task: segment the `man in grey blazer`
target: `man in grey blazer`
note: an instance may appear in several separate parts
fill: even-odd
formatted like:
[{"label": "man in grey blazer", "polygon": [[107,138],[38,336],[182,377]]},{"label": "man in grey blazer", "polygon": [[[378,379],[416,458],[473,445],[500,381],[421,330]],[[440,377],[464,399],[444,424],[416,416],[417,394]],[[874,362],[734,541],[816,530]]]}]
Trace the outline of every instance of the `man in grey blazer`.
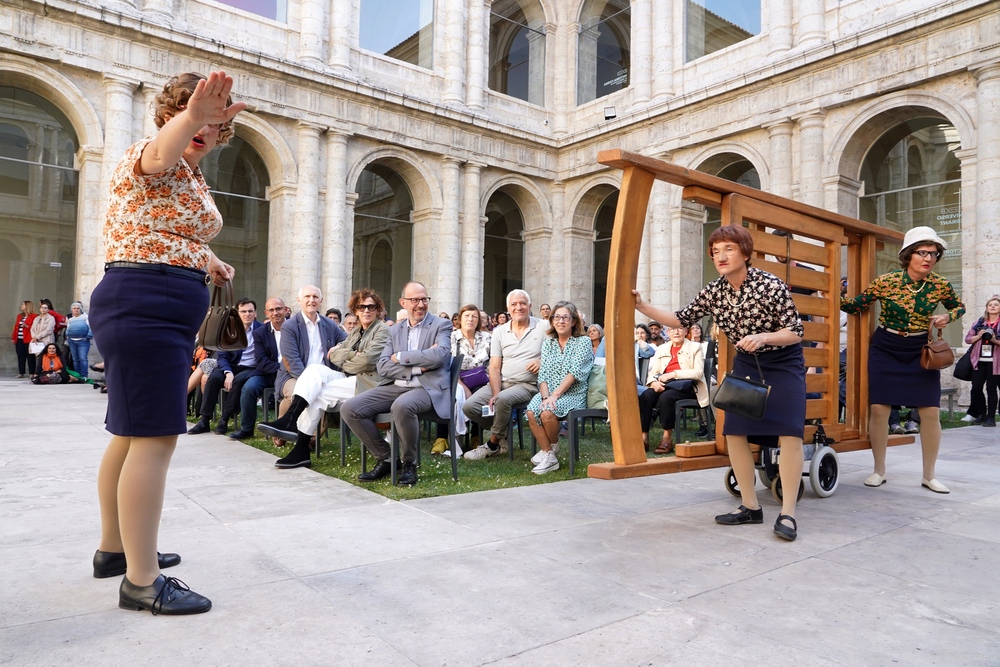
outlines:
[{"label": "man in grey blazer", "polygon": [[341,417],[379,462],[371,470],[358,476],[360,481],[374,481],[389,475],[391,448],[383,438],[373,419],[378,414],[390,411],[401,443],[402,470],[397,479],[398,485],[414,485],[417,481],[415,460],[419,437],[419,414],[432,409],[440,416],[449,414],[454,397],[450,395],[451,336],[452,326],[450,321],[429,313],[429,299],[424,285],[416,281],[405,284],[399,302],[408,316],[391,327],[390,338],[377,363],[378,375],[393,382],[370,389],[346,401],[341,407]]}]

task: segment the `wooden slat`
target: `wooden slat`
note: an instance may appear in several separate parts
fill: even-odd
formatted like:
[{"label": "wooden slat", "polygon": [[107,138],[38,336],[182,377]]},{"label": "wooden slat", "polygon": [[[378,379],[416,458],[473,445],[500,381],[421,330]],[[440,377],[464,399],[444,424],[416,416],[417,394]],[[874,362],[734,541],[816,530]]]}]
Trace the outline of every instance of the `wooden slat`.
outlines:
[{"label": "wooden slat", "polygon": [[826,393],[828,390],[828,374],[824,373],[806,373],[806,393]]},{"label": "wooden slat", "polygon": [[[637,464],[626,466],[621,466],[609,463],[596,463],[588,465],[588,477],[610,480],[615,479],[622,479],[670,473],[717,468],[729,466],[729,457],[722,455],[715,455],[689,458],[665,457],[659,457]],[[723,480],[721,471],[719,477],[720,485]]]},{"label": "wooden slat", "polygon": [[825,323],[821,322],[803,321],[804,339],[808,341],[828,343],[831,336],[829,328]]},{"label": "wooden slat", "polygon": [[806,366],[821,367],[825,367],[827,362],[826,351],[820,348],[804,347],[803,350],[803,354]]},{"label": "wooden slat", "polygon": [[697,186],[691,186],[683,188],[682,193],[683,199],[692,203],[697,203],[707,207],[717,209],[721,207],[722,196],[720,193]]},{"label": "wooden slat", "polygon": [[[824,317],[829,313],[829,299],[822,297],[810,296],[798,294],[793,294],[792,297],[797,309],[801,315]],[[839,329],[839,320],[837,324]]]},{"label": "wooden slat", "polygon": [[806,401],[806,419],[826,419],[830,413],[831,403],[828,399],[823,398],[821,399],[811,399]]}]

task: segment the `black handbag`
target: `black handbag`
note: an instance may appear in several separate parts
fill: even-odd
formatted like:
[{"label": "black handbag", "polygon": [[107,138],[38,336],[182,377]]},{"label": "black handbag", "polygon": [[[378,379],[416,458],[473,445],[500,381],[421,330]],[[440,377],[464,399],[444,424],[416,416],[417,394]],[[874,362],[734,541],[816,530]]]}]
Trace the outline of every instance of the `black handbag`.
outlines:
[{"label": "black handbag", "polygon": [[754,354],[761,380],[758,382],[747,377],[743,378],[728,373],[724,376],[715,393],[714,402],[715,408],[753,420],[761,420],[765,414],[767,402],[771,387],[765,383],[758,359]]},{"label": "black handbag", "polygon": [[956,379],[964,381],[972,381],[973,369],[970,355],[971,351],[971,347],[956,363],[953,370],[953,374]]},{"label": "black handbag", "polygon": [[[199,344],[209,350],[228,351],[236,351],[245,349],[248,344],[245,328],[234,303],[233,287],[230,281],[226,281],[224,288],[214,287],[210,306],[198,333],[198,340]],[[225,289],[225,300],[223,303],[222,289]]]}]

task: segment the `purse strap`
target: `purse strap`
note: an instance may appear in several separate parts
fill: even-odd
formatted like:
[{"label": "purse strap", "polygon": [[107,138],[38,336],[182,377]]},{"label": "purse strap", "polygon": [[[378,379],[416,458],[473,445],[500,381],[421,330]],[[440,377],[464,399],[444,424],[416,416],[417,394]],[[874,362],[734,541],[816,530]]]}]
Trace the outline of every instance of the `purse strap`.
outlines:
[{"label": "purse strap", "polygon": [[[934,329],[933,324],[929,322],[928,327],[928,343],[934,342],[933,329]],[[939,328],[937,330],[938,335],[937,340],[943,340],[943,329]]]},{"label": "purse strap", "polygon": [[216,285],[213,288],[211,303],[211,307],[220,307],[224,306],[230,308],[234,308],[234,292],[231,280],[227,280],[223,288]]},{"label": "purse strap", "polygon": [[[762,384],[766,384],[759,361],[758,355],[754,352],[752,355],[757,365],[758,371],[760,377],[760,381]],[[751,353],[741,352],[737,349],[737,354],[749,354]],[[735,357],[734,359],[734,366],[735,364]]]}]

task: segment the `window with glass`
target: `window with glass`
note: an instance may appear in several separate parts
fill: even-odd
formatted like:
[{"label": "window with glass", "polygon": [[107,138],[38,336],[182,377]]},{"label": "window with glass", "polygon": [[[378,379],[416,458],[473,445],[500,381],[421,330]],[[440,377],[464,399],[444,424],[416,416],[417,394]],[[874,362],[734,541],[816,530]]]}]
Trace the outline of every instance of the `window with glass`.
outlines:
[{"label": "window with glass", "polygon": [[626,88],[630,81],[630,64],[631,14],[629,0],[586,0],[579,20],[577,104],[583,104]]},{"label": "window with glass", "polygon": [[594,221],[595,235],[594,249],[593,304],[594,315],[591,321],[595,323],[604,323],[607,291],[608,271],[610,263],[610,255],[612,235],[619,194],[616,190],[601,203]]},{"label": "window with glass", "polygon": [[[865,193],[860,199],[860,216],[862,220],[903,232],[917,226],[930,226],[949,245],[944,256],[939,259],[934,271],[946,277],[961,296],[962,292],[962,266],[961,173],[960,160],[955,154],[961,147],[958,133],[954,126],[939,118],[918,118],[896,125],[880,136],[870,148],[862,164],[861,176]],[[888,246],[877,255],[877,274],[881,274],[898,269],[897,246]],[[946,331],[952,345],[960,345],[962,331],[950,326]]]},{"label": "window with glass", "polygon": [[761,30],[761,0],[686,0],[686,61],[691,61],[738,43],[759,34]]},{"label": "window with glass", "polygon": [[222,4],[246,11],[266,18],[281,22],[287,22],[287,0],[215,0]]},{"label": "window with glass", "polygon": [[519,0],[501,0],[493,4],[490,16],[490,44],[489,89],[539,105],[544,104],[545,47],[544,18],[540,5],[536,2],[523,2]]},{"label": "window with glass", "polygon": [[485,227],[484,252],[484,301],[483,308],[490,313],[506,309],[506,296],[512,289],[523,289],[524,281],[524,266],[523,217],[518,206],[512,197],[503,191],[497,191],[489,200],[485,213],[487,220]]},{"label": "window with glass", "polygon": [[[707,173],[750,187],[757,189],[761,188],[759,175],[753,164],[742,156],[734,153],[725,153],[713,157],[702,164],[697,170]],[[702,249],[707,248],[707,243],[710,236],[721,224],[721,210],[714,208],[706,208],[706,218],[702,230]],[[707,252],[702,252],[702,283],[706,284],[719,277],[711,259],[707,256]]]},{"label": "window with glass", "polygon": [[[352,288],[370,287],[383,297],[390,309],[395,301],[394,295],[400,294],[404,285],[412,277],[413,228],[412,221],[413,204],[410,191],[399,174],[386,165],[377,163],[367,166],[356,183],[357,200],[354,209],[354,236]],[[389,317],[395,317],[395,310],[390,310]]]},{"label": "window with glass", "polygon": [[432,67],[434,0],[361,0],[359,35],[360,48],[428,69]]},{"label": "window with glass", "polygon": [[254,299],[261,305],[267,297],[267,272],[270,204],[266,197],[266,189],[270,184],[268,172],[262,158],[250,144],[236,135],[225,147],[210,154],[202,163],[203,174],[212,190],[212,196],[223,218],[224,227],[210,245],[217,256],[235,268],[234,288],[238,297],[244,296]]},{"label": "window with glass", "polygon": [[[65,313],[77,296],[74,285],[77,223],[78,172],[74,167],[74,159],[79,147],[77,135],[65,115],[53,104],[37,94],[16,87],[0,86],[0,286],[0,311],[11,317],[18,312],[20,301],[31,300],[37,306],[40,298],[50,298],[57,312]],[[0,347],[0,371],[5,372],[17,368],[13,345]]]}]

